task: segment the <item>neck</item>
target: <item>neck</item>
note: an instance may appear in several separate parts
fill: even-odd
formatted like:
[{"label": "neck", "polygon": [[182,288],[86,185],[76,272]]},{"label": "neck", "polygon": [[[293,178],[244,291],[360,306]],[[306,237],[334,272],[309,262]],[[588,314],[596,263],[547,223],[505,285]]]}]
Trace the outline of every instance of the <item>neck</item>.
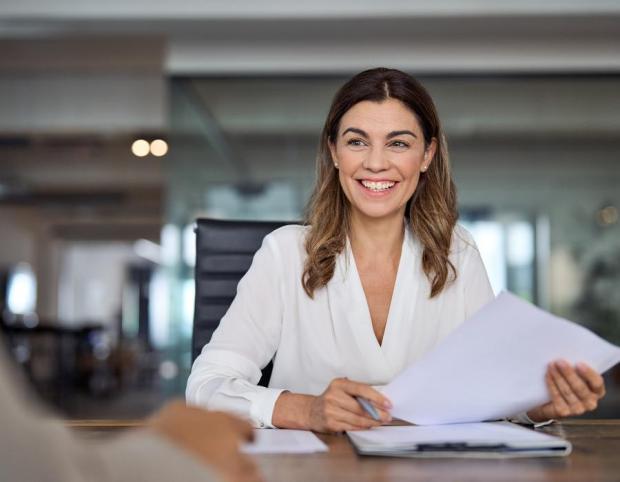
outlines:
[{"label": "neck", "polygon": [[351,213],[350,236],[351,247],[355,254],[364,256],[368,255],[376,258],[397,260],[400,256],[404,234],[404,223],[403,219],[404,213],[398,213],[393,216],[379,219],[373,218],[363,217],[354,212]]}]

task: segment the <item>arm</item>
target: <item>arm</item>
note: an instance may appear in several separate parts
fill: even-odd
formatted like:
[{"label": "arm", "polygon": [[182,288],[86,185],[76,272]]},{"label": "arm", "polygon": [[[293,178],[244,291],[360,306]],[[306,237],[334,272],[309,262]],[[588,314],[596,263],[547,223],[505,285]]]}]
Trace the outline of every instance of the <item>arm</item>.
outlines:
[{"label": "arm", "polygon": [[[391,417],[388,411],[391,407],[389,400],[375,389],[368,385],[343,378],[333,380],[320,396],[303,395],[286,392],[281,394],[276,403],[273,415],[273,425],[283,428],[310,430],[327,433],[339,432],[372,428],[391,421]],[[369,414],[365,412],[355,398],[357,396],[362,397],[373,404],[381,420],[374,420]]]},{"label": "arm", "polygon": [[[352,428],[367,428],[378,424],[364,412],[353,397],[357,394],[364,394],[371,400],[377,400],[377,406],[382,407],[384,397],[369,386],[350,381],[334,380],[321,397],[294,394],[282,389],[260,387],[256,385],[261,375],[260,369],[270,361],[280,344],[282,319],[284,310],[282,288],[285,281],[285,263],[274,238],[269,234],[254,257],[251,267],[239,284],[236,297],[210,342],[195,361],[187,386],[186,395],[188,402],[210,408],[231,411],[251,421],[255,426],[306,429],[321,431],[336,431]],[[379,411],[385,420],[390,416],[384,411]]]},{"label": "arm", "polygon": [[[0,425],[2,429],[0,440],[0,480],[40,480],[64,482],[90,481],[95,482],[118,482],[128,480],[168,481],[173,480],[212,482],[220,479],[207,465],[233,480],[242,480],[238,469],[229,468],[222,460],[231,461],[247,475],[255,476],[255,468],[238,453],[238,443],[248,437],[249,427],[240,426],[241,422],[225,415],[205,412],[195,413],[183,406],[171,405],[150,422],[145,429],[103,442],[78,438],[64,426],[63,422],[45,414],[29,398],[10,366],[11,362],[0,347],[0,375],[3,385],[0,395]],[[200,440],[195,435],[195,427],[204,426],[209,435],[200,434]]]},{"label": "arm", "polygon": [[281,255],[273,235],[268,235],[254,257],[251,267],[238,284],[236,296],[209,343],[205,346],[193,365],[186,389],[187,402],[194,405],[233,412],[249,420],[257,427],[271,427],[273,407],[282,390],[257,386],[263,368],[273,357],[279,345],[283,312],[282,281],[283,272]]}]

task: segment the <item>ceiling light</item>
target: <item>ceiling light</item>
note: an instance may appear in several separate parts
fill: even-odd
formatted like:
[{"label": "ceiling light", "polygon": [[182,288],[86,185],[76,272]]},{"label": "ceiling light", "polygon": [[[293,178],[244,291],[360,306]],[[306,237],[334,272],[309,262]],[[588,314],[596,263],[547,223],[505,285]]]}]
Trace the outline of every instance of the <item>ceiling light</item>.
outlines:
[{"label": "ceiling light", "polygon": [[156,139],[151,142],[150,146],[150,150],[151,154],[157,157],[161,157],[165,155],[168,151],[168,145],[165,140],[160,139]]},{"label": "ceiling light", "polygon": [[146,157],[149,153],[149,144],[146,140],[142,139],[138,139],[133,142],[131,148],[132,152],[135,156],[140,157]]}]

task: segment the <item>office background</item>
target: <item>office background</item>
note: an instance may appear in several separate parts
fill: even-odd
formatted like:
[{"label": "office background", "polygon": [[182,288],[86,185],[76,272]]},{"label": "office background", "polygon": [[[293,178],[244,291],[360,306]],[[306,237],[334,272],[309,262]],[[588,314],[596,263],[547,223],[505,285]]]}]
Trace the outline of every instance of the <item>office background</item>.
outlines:
[{"label": "office background", "polygon": [[[620,345],[620,48],[620,2],[596,1],[519,2],[519,6],[490,1],[292,2],[150,2],[0,1],[0,305],[3,329],[12,351],[40,394],[64,414],[82,418],[141,417],[170,397],[182,396],[190,364],[190,342],[193,311],[194,219],[200,216],[236,219],[300,220],[314,179],[314,161],[319,134],[333,94],[346,78],[367,67],[386,66],[409,71],[426,85],[437,104],[447,132],[459,200],[461,220],[476,237],[495,291],[508,289],[546,309],[583,324]],[[620,370],[608,374],[609,395],[592,417],[620,417]]]}]

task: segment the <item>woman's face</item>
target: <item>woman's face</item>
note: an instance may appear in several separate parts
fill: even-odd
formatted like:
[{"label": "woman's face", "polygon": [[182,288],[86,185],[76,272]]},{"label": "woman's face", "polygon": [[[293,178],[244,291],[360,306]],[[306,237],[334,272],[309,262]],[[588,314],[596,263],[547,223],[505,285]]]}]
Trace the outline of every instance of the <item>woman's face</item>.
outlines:
[{"label": "woman's face", "polygon": [[329,145],[332,157],[339,171],[339,180],[342,188],[352,207],[353,215],[376,219],[391,217],[397,215],[403,216],[407,202],[412,196],[416,189],[421,171],[425,171],[433,158],[436,148],[435,138],[425,149],[423,133],[415,115],[401,102],[393,98],[381,102],[363,101],[355,105],[342,117],[335,143]]}]

